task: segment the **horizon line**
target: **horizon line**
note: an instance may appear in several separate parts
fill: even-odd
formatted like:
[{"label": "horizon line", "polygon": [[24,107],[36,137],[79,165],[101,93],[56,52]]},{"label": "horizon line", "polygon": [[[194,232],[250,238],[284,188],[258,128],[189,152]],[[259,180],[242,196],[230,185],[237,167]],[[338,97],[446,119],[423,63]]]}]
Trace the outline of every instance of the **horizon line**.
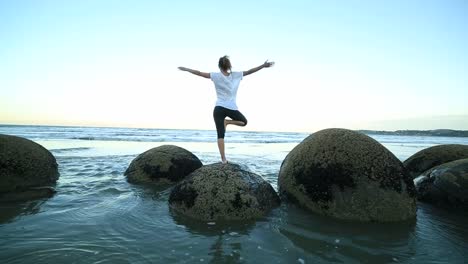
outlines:
[{"label": "horizon line", "polygon": [[[207,131],[215,131],[215,129],[185,128],[166,128],[144,127],[133,127],[117,126],[119,125],[113,126],[108,126],[102,125],[104,126],[82,125],[60,125],[38,124],[30,124],[0,123],[0,126],[28,126],[51,127],[68,127],[99,128],[109,128],[132,129],[142,129],[165,130],[184,130]],[[368,129],[351,129],[343,127],[330,127],[322,129],[321,130],[332,128],[337,128],[348,129],[354,131],[362,131],[385,132],[412,131],[420,131],[424,132],[429,131],[448,130],[455,131],[468,132],[468,130],[464,130],[448,128],[426,129],[398,129],[394,130]],[[311,132],[299,131],[277,131],[255,130],[233,130],[239,132],[270,132],[279,133],[277,132],[284,133],[314,133],[320,131],[320,130],[315,131]]]}]

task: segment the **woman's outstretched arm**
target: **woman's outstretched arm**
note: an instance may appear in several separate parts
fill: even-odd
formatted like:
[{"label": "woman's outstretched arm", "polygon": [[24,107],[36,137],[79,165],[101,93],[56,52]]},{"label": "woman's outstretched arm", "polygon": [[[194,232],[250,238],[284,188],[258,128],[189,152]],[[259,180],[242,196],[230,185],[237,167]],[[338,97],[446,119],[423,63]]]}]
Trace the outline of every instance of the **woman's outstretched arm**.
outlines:
[{"label": "woman's outstretched arm", "polygon": [[248,75],[256,72],[264,68],[268,68],[274,65],[274,62],[268,62],[268,59],[266,62],[259,66],[243,72],[243,76],[247,76]]},{"label": "woman's outstretched arm", "polygon": [[186,71],[198,76],[200,76],[206,78],[210,78],[210,74],[209,73],[201,72],[197,70],[190,69],[185,67],[178,67],[178,69],[182,71]]}]

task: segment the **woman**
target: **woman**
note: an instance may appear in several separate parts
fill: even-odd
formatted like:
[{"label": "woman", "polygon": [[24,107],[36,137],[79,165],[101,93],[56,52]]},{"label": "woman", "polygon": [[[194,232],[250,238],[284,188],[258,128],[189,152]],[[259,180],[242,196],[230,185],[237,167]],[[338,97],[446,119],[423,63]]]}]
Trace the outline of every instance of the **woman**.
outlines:
[{"label": "woman", "polygon": [[[217,142],[222,162],[227,163],[225,152],[224,138],[227,125],[245,126],[247,124],[247,120],[239,110],[236,104],[236,96],[239,84],[243,77],[249,75],[262,69],[270,67],[274,65],[274,62],[265,61],[262,65],[243,72],[232,72],[231,70],[232,66],[228,56],[222,56],[219,60],[218,66],[221,72],[215,72],[207,73],[183,67],[178,67],[179,70],[186,71],[205,78],[210,78],[214,83],[216,91],[217,97],[216,105],[213,112],[213,115],[217,131]],[[232,118],[227,120],[226,117]]]}]

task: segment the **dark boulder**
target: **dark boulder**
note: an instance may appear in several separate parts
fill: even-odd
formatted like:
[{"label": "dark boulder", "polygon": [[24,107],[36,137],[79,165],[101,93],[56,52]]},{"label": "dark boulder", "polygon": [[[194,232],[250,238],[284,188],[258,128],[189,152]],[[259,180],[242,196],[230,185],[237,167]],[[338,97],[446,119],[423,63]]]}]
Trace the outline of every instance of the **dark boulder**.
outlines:
[{"label": "dark boulder", "polygon": [[418,195],[419,200],[438,205],[446,205],[454,207],[464,207],[468,206],[468,159],[462,159],[442,164],[435,167],[426,172],[414,180]]},{"label": "dark boulder", "polygon": [[127,180],[132,183],[141,183],[164,184],[172,183],[180,181],[192,172],[202,166],[201,161],[191,152],[183,148],[172,145],[163,145],[151,149],[137,156],[131,163],[124,174],[127,176]]},{"label": "dark boulder", "polygon": [[169,200],[170,206],[175,211],[193,218],[206,221],[225,220],[242,220],[258,218],[264,215],[271,209],[279,205],[279,197],[269,183],[256,174],[242,169],[239,165],[233,164],[225,164],[217,163],[205,166],[195,171],[187,178],[175,186],[170,195]]},{"label": "dark boulder", "polygon": [[30,140],[19,137],[7,135],[0,135],[0,201],[4,201],[27,200],[52,196],[54,192],[52,187],[56,182],[59,176],[58,167],[55,157],[46,149],[40,145]]},{"label": "dark boulder", "polygon": [[376,221],[380,222],[397,221],[414,218],[416,213],[415,189],[412,181],[407,174],[402,164],[394,155],[378,142],[366,135],[350,130],[333,128],[322,130],[311,135],[305,139],[289,153],[283,162],[280,170],[278,182],[281,195],[298,204],[314,212],[339,218],[362,221]]},{"label": "dark boulder", "polygon": [[436,166],[452,161],[461,159],[468,158],[468,145],[454,144],[448,144],[444,145],[440,145],[427,148],[420,151],[416,153],[403,162],[404,165],[407,170],[411,178],[415,178],[421,175],[426,171]]}]

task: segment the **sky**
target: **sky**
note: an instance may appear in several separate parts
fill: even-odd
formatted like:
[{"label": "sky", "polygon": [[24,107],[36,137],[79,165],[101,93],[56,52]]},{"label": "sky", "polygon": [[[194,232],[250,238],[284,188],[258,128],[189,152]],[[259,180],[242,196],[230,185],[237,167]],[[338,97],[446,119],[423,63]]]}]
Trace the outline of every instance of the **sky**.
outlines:
[{"label": "sky", "polygon": [[248,127],[239,129],[253,131],[291,131],[312,132],[331,127],[384,130],[449,128],[468,130],[468,2],[463,0],[327,1],[270,0],[264,1],[114,1],[97,0],[69,1],[16,1],[0,0],[0,124],[104,126],[186,129],[214,129],[212,113],[216,98],[212,81],[176,69],[182,66],[206,72],[218,71],[217,64],[219,57],[229,54],[234,71],[244,71],[260,65],[267,59],[276,62],[275,66],[245,77],[240,84],[237,101],[240,111],[249,119]]}]

